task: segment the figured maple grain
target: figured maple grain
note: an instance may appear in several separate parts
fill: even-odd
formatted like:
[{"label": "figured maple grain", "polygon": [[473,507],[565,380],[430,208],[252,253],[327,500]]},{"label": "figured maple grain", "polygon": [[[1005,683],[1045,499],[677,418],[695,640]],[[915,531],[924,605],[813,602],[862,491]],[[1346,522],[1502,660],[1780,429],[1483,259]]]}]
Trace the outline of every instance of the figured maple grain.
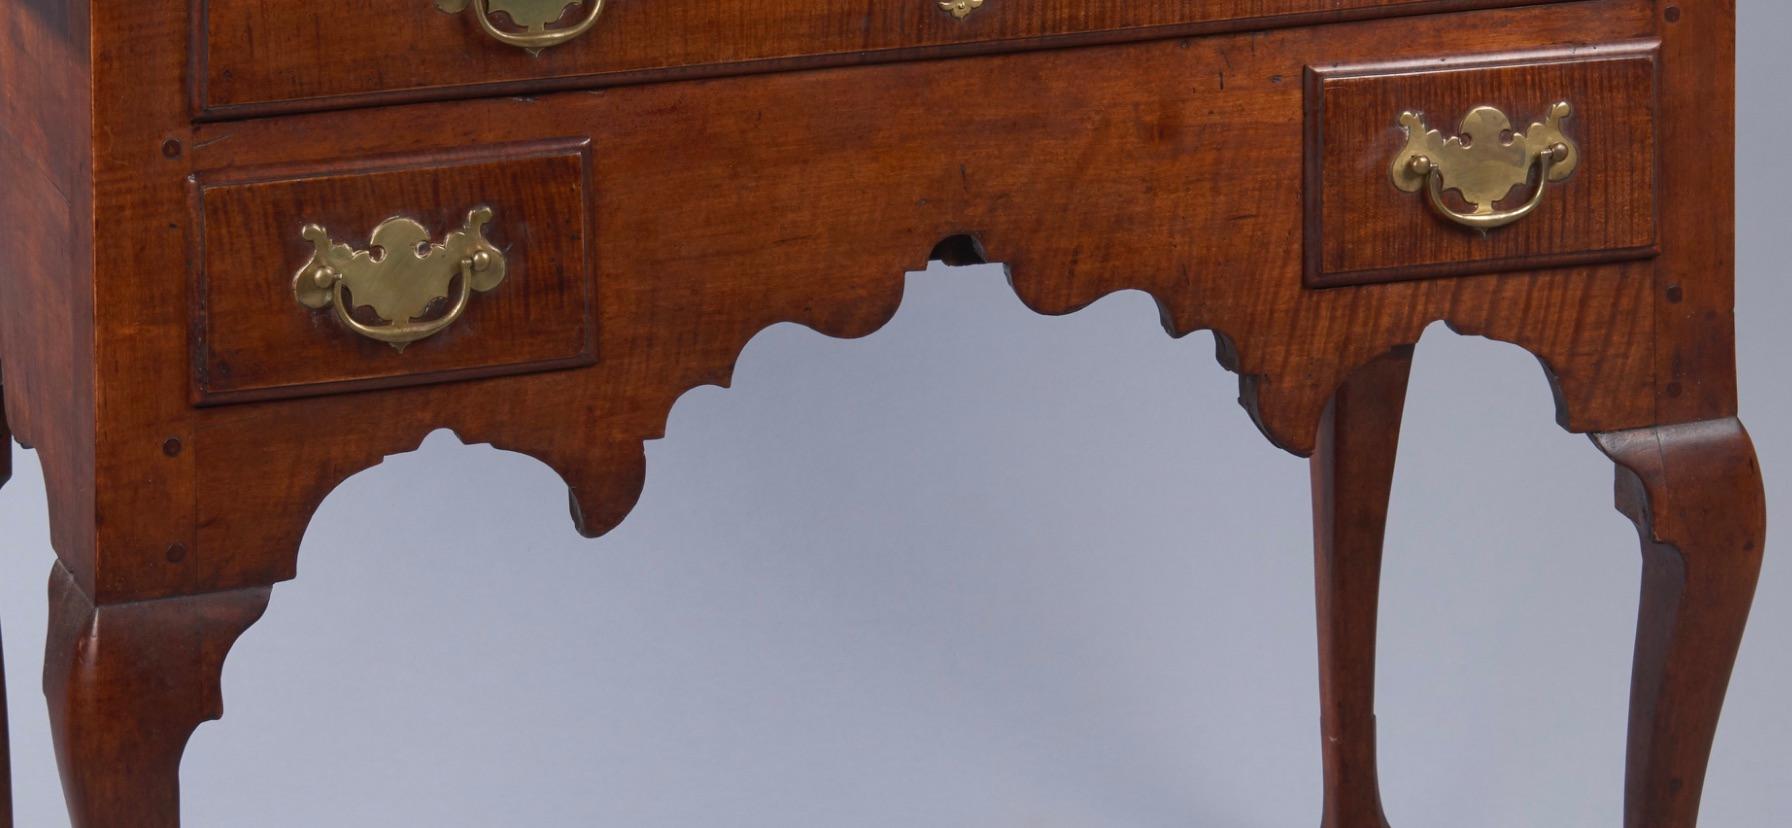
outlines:
[{"label": "figured maple grain", "polygon": [[1323,774],[1322,828],[1389,828],[1379,791],[1375,707],[1376,638],[1383,543],[1413,349],[1403,346],[1359,368],[1340,386],[1322,417],[1311,468],[1315,543],[1315,572],[1318,630]]},{"label": "figured maple grain", "polygon": [[[1496,66],[1418,65],[1327,68],[1309,74],[1309,161],[1307,283],[1321,286],[1655,256],[1656,50],[1652,43],[1503,57]],[[1564,129],[1580,150],[1580,165],[1566,181],[1552,183],[1536,212],[1515,224],[1483,233],[1454,223],[1436,213],[1423,193],[1402,192],[1392,183],[1389,166],[1408,141],[1398,117],[1407,110],[1423,113],[1428,127],[1456,136],[1461,117],[1477,106],[1495,106],[1508,115],[1515,130],[1525,131],[1559,101],[1574,107]],[[1528,198],[1535,185],[1533,180],[1508,197],[1508,203]]]},{"label": "figured maple grain", "polygon": [[1660,223],[1664,251],[1654,270],[1656,410],[1653,422],[1664,424],[1710,418],[1705,412],[1736,412],[1737,406],[1735,347],[1735,151],[1735,47],[1736,7],[1734,0],[1689,2],[1659,1],[1662,66],[1678,68],[1662,74],[1660,134]]},{"label": "figured maple grain", "polygon": [[[588,249],[589,154],[583,141],[482,148],[474,153],[331,163],[308,169],[228,170],[223,178],[203,176],[198,186],[200,260],[195,288],[195,399],[208,403],[321,393],[567,367],[591,362],[595,337]],[[493,290],[475,295],[462,317],[444,331],[400,350],[354,333],[337,319],[334,309],[314,310],[296,302],[292,276],[316,250],[299,232],[313,222],[329,230],[335,242],[366,250],[371,229],[388,218],[403,216],[421,222],[435,242],[464,225],[469,209],[482,206],[494,211],[485,237],[506,256],[506,279]]]},{"label": "figured maple grain", "polygon": [[[6,216],[6,233],[0,236],[0,377],[5,382],[0,406],[0,484],[11,477],[12,436],[37,448],[44,475],[52,544],[72,569],[92,578],[96,523],[94,465],[96,411],[92,315],[92,156],[82,151],[91,140],[92,71],[87,3],[27,0],[10,5],[0,17],[0,213]],[[7,703],[0,697],[0,828],[13,826]],[[4,667],[0,663],[0,693],[4,692]]]},{"label": "figured maple grain", "polygon": [[0,210],[8,218],[0,249],[0,372],[6,380],[5,419],[21,441],[38,449],[50,505],[52,542],[72,570],[91,578],[95,540],[95,380],[92,315],[92,173],[90,156],[78,149],[90,145],[91,72],[86,3],[30,0],[0,13]]},{"label": "figured maple grain", "polygon": [[[1627,828],[1692,828],[1713,725],[1759,561],[1759,478],[1735,415],[1731,155],[1710,148],[1732,129],[1734,5],[1726,0],[1533,2],[1096,0],[992,1],[962,24],[927,4],[620,2],[593,37],[535,59],[479,39],[468,20],[397,2],[86,3],[30,0],[0,21],[4,195],[18,231],[0,280],[0,347],[10,419],[43,453],[60,559],[46,683],[77,826],[175,825],[179,743],[216,709],[215,672],[231,639],[259,613],[269,584],[293,576],[298,543],[316,505],[345,478],[439,429],[539,458],[567,479],[579,529],[594,535],[621,521],[642,489],[645,451],[680,394],[702,383],[726,383],[743,344],[770,324],[793,320],[840,337],[874,332],[899,306],[904,276],[933,250],[1006,262],[1019,299],[1040,312],[1064,314],[1120,289],[1151,293],[1171,335],[1212,328],[1248,411],[1271,440],[1296,453],[1321,452],[1322,591],[1329,582],[1328,777],[1357,798],[1337,811],[1366,819],[1368,554],[1393,435],[1325,406],[1344,395],[1359,414],[1391,403],[1392,381],[1363,381],[1434,322],[1520,345],[1543,362],[1565,427],[1590,432],[1638,481],[1627,499],[1645,529],[1645,591],[1633,702]],[[589,265],[597,361],[563,370],[195,408],[190,350],[201,319],[278,331],[258,298],[220,312],[192,291],[220,239],[193,218],[193,181],[241,180],[248,170],[341,168],[364,159],[472,157],[543,139],[590,141],[589,201],[574,233]],[[1659,40],[1657,259],[1560,267],[1536,256],[1502,263],[1497,273],[1314,290],[1303,285],[1305,69],[1396,62],[1480,63],[1522,52],[1586,51]],[[356,220],[409,210],[426,189],[464,201],[455,184],[388,186],[360,167],[320,193],[284,197],[287,208],[340,199]],[[215,216],[244,250],[233,274],[299,253],[254,215],[283,198],[249,199]],[[230,121],[255,114],[650,82],[642,86]],[[544,187],[535,171],[468,179],[503,195]],[[307,358],[340,344],[317,336],[279,340]],[[1339,476],[1374,485],[1345,492]]]},{"label": "figured maple grain", "polygon": [[1036,47],[1101,39],[1158,37],[1453,9],[1498,7],[1552,0],[993,0],[968,18],[956,19],[931,0],[868,3],[863,0],[609,0],[597,26],[581,38],[535,55],[495,42],[465,13],[450,16],[436,10],[434,0],[336,0],[325,10],[298,0],[191,0],[195,5],[195,109],[214,117],[403,99],[525,91],[550,85],[589,84],[927,56],[943,53]]},{"label": "figured maple grain", "polygon": [[1707,767],[1728,685],[1758,583],[1765,544],[1766,510],[1760,472],[1752,440],[1738,420],[1725,419],[1594,435],[1595,444],[1617,464],[1616,497],[1618,508],[1637,524],[1643,555],[1642,591],[1632,677],[1624,813],[1624,828],[1692,828],[1697,822]]},{"label": "figured maple grain", "polygon": [[[218,589],[290,577],[301,519],[344,474],[416,445],[433,427],[542,458],[569,480],[586,532],[604,532],[629,511],[644,476],[641,442],[661,435],[670,405],[691,386],[724,381],[745,341],[770,324],[793,320],[841,337],[869,334],[896,312],[904,278],[942,238],[966,233],[1011,270],[1019,299],[1042,313],[1068,313],[1118,289],[1143,289],[1158,299],[1173,334],[1209,328],[1221,333],[1250,410],[1271,439],[1301,455],[1311,451],[1321,409],[1354,366],[1416,339],[1432,320],[1531,348],[1553,372],[1568,425],[1582,431],[1648,421],[1652,401],[1648,264],[1640,263],[1313,292],[1302,286],[1300,236],[1303,66],[1450,53],[1465,31],[1491,30],[1542,47],[1589,37],[1629,41],[1650,30],[1650,14],[1631,3],[1597,3],[1451,16],[1415,33],[1399,20],[1325,28],[954,60],[952,73],[930,64],[895,64],[468,103],[447,103],[199,127],[195,165],[202,170],[435,150],[463,140],[452,125],[480,123],[479,141],[501,143],[546,135],[589,135],[593,149],[600,360],[586,369],[345,398],[211,410],[200,414],[197,583]],[[382,424],[349,440],[317,441],[299,425],[350,418]]]},{"label": "figured maple grain", "polygon": [[44,688],[61,776],[74,828],[176,828],[179,823],[179,763],[189,737],[198,725],[222,716],[220,677],[224,659],[240,634],[264,613],[271,591],[267,587],[122,605],[95,606],[66,569],[56,564],[49,582],[50,619],[45,656]]}]

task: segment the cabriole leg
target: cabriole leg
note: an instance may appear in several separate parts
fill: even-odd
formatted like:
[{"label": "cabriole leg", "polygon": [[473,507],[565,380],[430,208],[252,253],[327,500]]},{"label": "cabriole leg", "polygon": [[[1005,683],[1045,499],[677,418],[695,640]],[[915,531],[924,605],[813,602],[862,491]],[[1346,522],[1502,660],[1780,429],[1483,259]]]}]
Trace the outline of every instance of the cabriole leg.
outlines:
[{"label": "cabriole leg", "polygon": [[[0,654],[0,828],[13,828],[10,756],[10,738],[8,724],[8,712],[4,689],[5,685],[4,657]],[[0,488],[10,480],[12,473],[12,437],[5,412],[3,377],[0,380]]]},{"label": "cabriole leg", "polygon": [[1632,680],[1624,823],[1627,828],[1694,828],[1717,722],[1758,580],[1764,543],[1765,513],[1761,479],[1752,444],[1740,421],[1728,419],[1594,435],[1595,443],[1617,463],[1616,505],[1639,527],[1643,557],[1642,591]]},{"label": "cabriole leg", "polygon": [[64,790],[74,828],[176,828],[179,823],[179,763],[189,736],[198,725],[221,716],[220,668],[231,645],[264,611],[271,590],[264,588],[96,607],[59,563],[50,578],[50,616],[44,683]]},{"label": "cabriole leg", "polygon": [[1379,795],[1374,710],[1375,651],[1382,548],[1395,459],[1413,348],[1404,346],[1355,371],[1333,397],[1322,419],[1311,467],[1313,485],[1324,774],[1323,828],[1388,828]]}]

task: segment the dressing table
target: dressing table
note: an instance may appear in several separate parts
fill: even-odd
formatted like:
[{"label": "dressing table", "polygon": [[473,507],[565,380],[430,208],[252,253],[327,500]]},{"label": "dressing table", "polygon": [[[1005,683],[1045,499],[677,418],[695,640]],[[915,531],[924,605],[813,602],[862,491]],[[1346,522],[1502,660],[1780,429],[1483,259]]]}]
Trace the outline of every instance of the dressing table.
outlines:
[{"label": "dressing table", "polygon": [[1005,263],[1019,299],[1039,313],[1066,314],[1124,288],[1153,295],[1170,336],[1213,330],[1247,413],[1274,444],[1312,460],[1326,828],[1382,828],[1373,709],[1375,629],[1382,538],[1412,346],[1430,323],[1519,345],[1540,359],[1563,428],[1584,434],[1615,463],[1617,506],[1638,525],[1643,560],[1622,823],[1625,828],[1694,828],[1713,734],[1761,565],[1765,515],[1754,451],[1737,415],[1733,312],[1734,2],[1712,0],[346,0],[322,5],[298,0],[10,0],[0,22],[0,365],[7,425],[43,461],[55,552],[44,684],[69,811],[77,828],[168,828],[179,823],[179,758],[194,727],[221,714],[219,674],[230,647],[290,577],[307,520],[335,485],[437,430],[537,458],[564,477],[577,530],[596,537],[623,521],[644,484],[644,450],[685,390],[727,380],[746,340],[786,320],[843,338],[872,334],[897,311],[905,273],[933,260]]}]

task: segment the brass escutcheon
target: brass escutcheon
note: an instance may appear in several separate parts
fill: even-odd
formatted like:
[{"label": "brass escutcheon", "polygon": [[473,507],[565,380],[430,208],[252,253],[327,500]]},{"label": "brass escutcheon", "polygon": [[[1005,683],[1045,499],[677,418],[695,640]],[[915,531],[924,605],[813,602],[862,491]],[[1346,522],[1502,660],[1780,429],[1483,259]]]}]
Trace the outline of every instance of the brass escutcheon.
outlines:
[{"label": "brass escutcheon", "polygon": [[[494,216],[489,206],[471,210],[462,229],[449,233],[440,244],[429,242],[429,233],[420,223],[404,217],[389,218],[373,230],[367,251],[332,242],[329,232],[318,224],[307,224],[300,233],[316,250],[294,277],[292,290],[298,302],[311,309],[334,308],[337,319],[356,334],[390,344],[401,353],[407,345],[443,331],[463,315],[472,293],[494,290],[506,276],[504,254],[484,239],[483,230]],[[432,305],[447,297],[457,275],[460,287],[448,310],[436,319],[422,320]],[[353,317],[354,307],[369,307],[385,324],[367,324]]]},{"label": "brass escutcheon", "polygon": [[[1569,102],[1554,103],[1545,119],[1521,133],[1513,131],[1510,118],[1498,108],[1481,105],[1462,118],[1456,135],[1446,137],[1436,129],[1427,129],[1422,113],[1405,111],[1398,120],[1407,133],[1407,143],[1393,161],[1391,173],[1395,185],[1404,192],[1427,191],[1431,205],[1440,215],[1457,224],[1484,231],[1507,226],[1531,214],[1542,202],[1550,182],[1565,181],[1580,165],[1580,148],[1564,133],[1562,123],[1574,112]],[[1537,170],[1535,191],[1524,205],[1506,210],[1496,210],[1496,204],[1531,179],[1533,169]],[[1474,210],[1466,213],[1452,208],[1445,199],[1446,191],[1456,191]]]},{"label": "brass escutcheon", "polygon": [[983,5],[984,0],[937,0],[940,8],[953,14],[956,18],[964,19]]},{"label": "brass escutcheon", "polygon": [[[593,28],[602,12],[605,0],[436,0],[436,7],[444,13],[458,14],[470,8],[481,27],[488,35],[502,43],[524,49],[537,56],[544,49],[565,43]],[[589,4],[587,12],[577,23],[561,28],[548,28],[565,14],[567,8],[582,2]],[[522,33],[500,29],[492,19],[492,13],[503,12],[515,26],[522,28]]]}]

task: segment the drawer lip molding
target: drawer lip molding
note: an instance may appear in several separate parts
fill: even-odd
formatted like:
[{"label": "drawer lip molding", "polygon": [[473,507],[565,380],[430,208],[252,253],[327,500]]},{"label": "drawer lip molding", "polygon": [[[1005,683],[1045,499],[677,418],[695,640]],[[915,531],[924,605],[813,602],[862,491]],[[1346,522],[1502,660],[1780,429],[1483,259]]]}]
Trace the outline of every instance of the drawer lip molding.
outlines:
[{"label": "drawer lip molding", "polygon": [[[1319,288],[1615,263],[1659,256],[1659,41],[1645,40],[1584,47],[1450,59],[1316,67],[1306,69],[1304,176],[1304,283]],[[1631,80],[1633,86],[1600,88],[1592,100],[1574,100],[1569,133],[1599,132],[1597,144],[1584,146],[1589,166],[1553,188],[1549,201],[1564,204],[1554,210],[1595,212],[1576,198],[1595,188],[1605,205],[1617,207],[1559,233],[1540,225],[1550,220],[1552,205],[1546,203],[1537,216],[1480,235],[1435,216],[1423,196],[1397,192],[1387,171],[1405,138],[1397,120],[1404,108],[1427,108],[1427,102],[1389,97],[1383,111],[1328,110],[1327,102],[1347,84],[1403,83],[1416,88],[1453,83],[1507,90],[1535,86],[1527,100],[1499,101],[1510,110],[1515,130],[1543,117],[1563,90],[1529,75],[1559,75],[1592,88],[1607,80],[1593,76],[1601,72]],[[1429,104],[1431,125],[1453,133],[1459,117],[1492,101],[1467,93],[1438,97]],[[1388,236],[1409,239],[1407,249],[1384,253],[1355,228],[1340,230],[1347,216]],[[1380,132],[1344,151],[1327,145],[1328,127],[1336,131],[1340,122],[1361,133]],[[1617,107],[1631,108],[1621,115],[1647,124],[1634,134],[1618,135],[1614,127],[1625,124]],[[1413,252],[1426,246],[1457,251],[1428,261]],[[1449,97],[1449,112],[1434,107]]]},{"label": "drawer lip molding", "polygon": [[[406,154],[201,172],[188,179],[192,218],[190,307],[191,403],[205,406],[346,393],[584,367],[597,361],[596,265],[592,145],[580,137]],[[475,207],[492,207],[494,240],[516,262],[505,284],[480,299],[455,328],[402,350],[353,334],[330,313],[313,311],[293,301],[292,278],[313,246],[299,232],[324,214],[359,246],[379,221],[396,217],[417,218],[437,234],[454,228]],[[334,189],[368,194],[342,205],[300,196],[308,190]],[[422,193],[449,191],[440,204],[380,196],[406,188]],[[214,231],[232,236],[231,246],[213,238]],[[254,233],[242,232],[245,221],[253,222]],[[263,339],[252,328],[270,329]],[[268,214],[266,221],[241,218]],[[255,255],[228,248],[249,247]]]},{"label": "drawer lip molding", "polygon": [[[195,121],[216,121],[374,106],[530,94],[726,76],[1215,35],[1370,20],[1582,2],[1587,0],[1361,0],[1361,5],[1338,8],[1335,0],[1287,0],[1287,10],[1213,11],[1197,3],[1173,17],[1151,17],[1149,4],[1112,4],[1111,18],[1090,22],[1074,14],[1041,25],[1020,14],[1036,11],[991,5],[960,21],[928,0],[917,0],[897,18],[879,22],[866,19],[865,5],[832,0],[841,7],[837,14],[806,13],[817,33],[838,42],[770,41],[751,53],[725,54],[714,51],[741,39],[731,34],[698,28],[701,15],[659,3],[608,2],[598,28],[581,41],[556,47],[536,56],[486,41],[475,25],[437,11],[432,0],[388,0],[392,6],[415,4],[418,21],[403,31],[447,37],[431,49],[468,49],[464,60],[426,70],[386,66],[360,73],[365,76],[400,76],[389,84],[316,81],[317,89],[299,89],[300,79],[318,77],[326,60],[302,61],[290,47],[271,55],[255,55],[238,34],[213,36],[220,7],[242,12],[236,16],[265,23],[284,6],[299,6],[301,0],[190,0],[189,113]],[[616,27],[615,37],[649,37],[651,51],[637,56],[609,57],[604,27]],[[734,0],[762,5],[773,15],[789,0]],[[391,49],[391,54],[414,57],[416,50]],[[284,38],[263,38],[260,42],[290,43]],[[696,6],[715,0],[679,0]],[[224,52],[227,46],[244,53],[239,57]]]}]

